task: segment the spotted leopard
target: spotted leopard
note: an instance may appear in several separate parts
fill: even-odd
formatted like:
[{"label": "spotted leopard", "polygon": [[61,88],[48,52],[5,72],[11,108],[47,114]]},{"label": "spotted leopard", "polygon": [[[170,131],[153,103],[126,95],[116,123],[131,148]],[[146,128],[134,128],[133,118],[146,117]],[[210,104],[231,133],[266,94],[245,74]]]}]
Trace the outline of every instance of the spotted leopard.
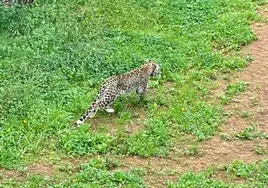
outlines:
[{"label": "spotted leopard", "polygon": [[89,108],[86,112],[80,119],[75,122],[75,125],[78,126],[82,124],[88,118],[93,118],[99,109],[104,109],[108,113],[114,113],[114,109],[111,106],[117,97],[123,94],[128,93],[135,91],[138,95],[143,96],[148,88],[148,82],[150,77],[160,75],[160,67],[157,63],[150,61],[146,61],[143,65],[127,73],[120,75],[116,76],[112,76],[104,80],[104,82],[102,83],[97,96]]}]

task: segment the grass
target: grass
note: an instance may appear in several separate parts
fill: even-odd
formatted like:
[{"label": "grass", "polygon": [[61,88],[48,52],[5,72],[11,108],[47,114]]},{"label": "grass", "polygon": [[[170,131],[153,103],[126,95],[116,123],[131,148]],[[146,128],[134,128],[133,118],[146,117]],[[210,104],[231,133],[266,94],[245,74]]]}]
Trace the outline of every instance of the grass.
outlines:
[{"label": "grass", "polygon": [[[28,176],[26,181],[24,183],[12,181],[5,180],[3,185],[7,186],[11,186],[36,187],[42,187],[46,186],[53,187],[89,187],[118,187],[122,186],[127,187],[145,187],[143,180],[140,178],[145,175],[146,172],[142,169],[133,169],[129,172],[115,171],[111,172],[110,170],[116,167],[117,163],[101,158],[97,158],[99,159],[94,159],[82,164],[76,169],[70,167],[66,170],[73,173],[69,173],[67,178],[55,181],[56,180],[47,176],[33,175]],[[67,169],[62,169],[63,171]]]},{"label": "grass", "polygon": [[[137,155],[145,157],[156,156],[168,156],[176,140],[190,134],[200,142],[214,135],[222,118],[222,104],[208,103],[205,99],[209,92],[211,83],[221,74],[243,68],[247,65],[248,60],[237,55],[242,45],[246,45],[255,38],[249,26],[250,22],[258,18],[255,13],[257,1],[224,0],[188,1],[184,0],[174,1],[165,0],[157,1],[132,0],[96,1],[62,1],[43,0],[34,2],[31,6],[16,5],[8,8],[0,4],[0,43],[0,168],[9,169],[17,169],[22,168],[42,157],[50,159],[48,153],[53,152],[59,157],[79,157],[97,155]],[[118,126],[114,127],[116,134],[110,134],[109,129],[93,130],[100,125],[88,120],[87,124],[77,129],[71,126],[90,104],[97,92],[98,86],[103,79],[109,76],[126,72],[142,64],[144,59],[156,60],[161,65],[163,73],[161,79],[155,79],[150,82],[151,90],[142,102],[134,95],[120,97],[114,105],[117,113],[111,117]],[[142,182],[135,172],[121,172],[115,173],[108,170],[87,166],[77,176],[78,185],[88,183],[105,186],[136,185]],[[145,111],[142,128],[137,132],[128,135],[122,128],[133,120],[132,108],[140,108]],[[240,83],[227,87],[226,97],[231,97],[246,88],[245,84]],[[50,180],[34,175],[28,182],[45,183]],[[98,113],[97,118],[101,121],[108,114]],[[186,155],[195,155],[196,149],[192,147]],[[102,122],[101,126],[110,126],[109,122]],[[68,185],[73,179],[66,182],[57,186]],[[89,173],[94,177],[94,181],[88,177]]]},{"label": "grass", "polygon": [[80,167],[80,171],[72,177],[68,179],[65,182],[55,185],[55,187],[62,187],[77,186],[81,187],[85,186],[96,187],[100,186],[103,187],[117,187],[121,186],[134,187],[144,187],[144,184],[141,178],[141,176],[144,172],[143,171],[138,169],[134,169],[130,172],[123,172],[119,171],[111,172],[108,171],[107,163],[104,161],[97,160],[93,160],[88,163],[84,164]]},{"label": "grass", "polygon": [[[169,183],[168,187],[172,188],[175,187],[219,187],[223,188],[232,187],[266,187],[268,181],[267,177],[267,170],[268,164],[267,160],[263,160],[255,163],[245,163],[241,161],[235,161],[231,164],[225,167],[221,170],[213,169],[209,169],[205,171],[199,173],[189,172],[184,174],[180,177],[176,183]],[[217,174],[220,172],[224,174],[225,180],[221,180],[217,178]],[[237,183],[230,183],[231,181],[235,182],[236,179]]]}]

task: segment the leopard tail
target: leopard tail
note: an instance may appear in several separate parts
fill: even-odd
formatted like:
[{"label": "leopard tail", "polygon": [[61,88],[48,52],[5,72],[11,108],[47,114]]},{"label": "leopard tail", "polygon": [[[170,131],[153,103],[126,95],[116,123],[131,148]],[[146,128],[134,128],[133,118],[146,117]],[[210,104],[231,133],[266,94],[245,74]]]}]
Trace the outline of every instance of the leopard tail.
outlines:
[{"label": "leopard tail", "polygon": [[82,115],[80,119],[75,122],[75,125],[78,126],[84,123],[84,122],[88,117],[92,118],[94,117],[96,113],[99,108],[99,96],[97,96],[97,97],[92,103],[88,109],[84,114],[85,115]]}]

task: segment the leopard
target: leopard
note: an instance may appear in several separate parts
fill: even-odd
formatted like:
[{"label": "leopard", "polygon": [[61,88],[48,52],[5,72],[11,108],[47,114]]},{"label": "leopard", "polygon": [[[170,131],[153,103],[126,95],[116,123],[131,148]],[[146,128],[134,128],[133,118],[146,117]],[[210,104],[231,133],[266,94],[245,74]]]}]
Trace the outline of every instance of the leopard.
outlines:
[{"label": "leopard", "polygon": [[160,66],[159,64],[155,62],[150,60],[146,60],[141,66],[126,73],[119,75],[115,76],[111,76],[105,79],[102,83],[99,90],[97,95],[86,112],[74,123],[75,126],[79,126],[85,122],[89,118],[94,118],[94,117],[98,110],[104,110],[108,113],[115,113],[115,110],[111,106],[114,102],[116,98],[124,94],[135,92],[142,99],[148,89],[149,85],[149,79],[152,77],[160,77],[161,73]]}]

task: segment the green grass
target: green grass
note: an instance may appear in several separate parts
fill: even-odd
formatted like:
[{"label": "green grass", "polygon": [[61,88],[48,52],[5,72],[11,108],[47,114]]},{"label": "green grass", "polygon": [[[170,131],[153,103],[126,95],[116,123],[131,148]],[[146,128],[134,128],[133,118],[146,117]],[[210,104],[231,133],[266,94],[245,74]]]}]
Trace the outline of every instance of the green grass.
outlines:
[{"label": "green grass", "polygon": [[83,187],[87,186],[94,187],[118,187],[122,186],[131,187],[144,187],[144,184],[141,178],[141,176],[145,173],[141,170],[137,169],[133,169],[132,171],[128,172],[124,172],[118,171],[110,172],[105,161],[95,160],[93,160],[86,164],[84,164],[80,167],[80,171],[72,177],[67,179],[66,181],[59,184],[53,185],[56,187],[70,187],[68,186]]},{"label": "green grass", "polygon": [[[209,169],[205,171],[199,173],[189,172],[184,174],[180,176],[176,183],[169,182],[168,188],[178,187],[182,188],[185,187],[212,187],[223,188],[232,187],[236,188],[259,187],[267,187],[268,178],[268,170],[267,172],[268,164],[268,160],[264,160],[254,163],[244,163],[241,161],[235,161],[230,165],[226,166],[221,170],[213,169]],[[224,174],[224,180],[220,180],[216,175],[220,172]],[[234,181],[236,183],[230,183]],[[223,176],[221,174],[221,179]]]},{"label": "green grass", "polygon": [[[133,169],[128,172],[124,172],[113,169],[119,166],[116,161],[108,160],[104,158],[97,158],[95,159],[89,160],[75,168],[67,169],[73,173],[68,174],[68,176],[58,181],[55,176],[54,179],[46,176],[35,175],[29,176],[25,182],[17,182],[5,180],[3,185],[8,186],[12,186],[35,187],[40,186],[63,187],[73,186],[76,187],[82,187],[86,186],[95,187],[146,187],[142,179],[147,173],[144,169]],[[247,163],[240,161],[234,161],[230,164],[225,166],[220,166],[212,168],[199,172],[188,172],[181,174],[177,181],[172,182],[170,181],[167,182],[167,187],[171,188],[176,187],[218,187],[231,187],[235,188],[262,187],[266,187],[268,180],[268,176],[267,172],[268,162],[266,159],[252,163]]]},{"label": "green grass", "polygon": [[[199,141],[208,139],[214,135],[222,118],[220,104],[208,103],[205,99],[209,92],[209,87],[217,75],[242,68],[247,65],[247,59],[237,56],[241,46],[247,44],[255,38],[249,26],[251,21],[257,18],[254,11],[257,5],[255,1],[230,0],[176,1],[167,0],[153,1],[149,0],[129,1],[122,0],[110,1],[85,0],[73,1],[62,1],[43,0],[34,2],[31,6],[15,6],[8,8],[0,5],[0,108],[0,168],[22,168],[36,158],[43,157],[43,151],[54,151],[60,156],[70,157],[100,154],[107,155],[111,153],[115,154],[148,156],[164,156],[168,154],[176,139],[182,137],[186,134],[192,135]],[[145,110],[144,127],[136,133],[129,135],[120,130],[123,126],[118,126],[117,134],[110,134],[108,129],[100,131],[92,129],[99,126],[89,120],[86,125],[76,129],[70,125],[87,109],[95,96],[100,82],[105,78],[111,75],[124,73],[142,64],[144,59],[150,58],[161,64],[163,76],[150,82],[152,90],[142,102],[132,95],[120,98],[114,105],[117,112],[112,118],[120,125],[125,125],[132,121],[132,108],[126,109],[128,104]],[[132,182],[132,175],[119,173],[119,175],[106,171],[101,173],[104,177],[120,178]],[[244,84],[228,88],[228,96],[234,95]],[[96,116],[101,120],[106,114],[100,113]],[[89,169],[87,173],[97,173],[95,169]],[[229,56],[224,56],[221,51],[228,52]],[[90,181],[82,178],[81,183]],[[168,80],[173,85],[166,85]],[[40,178],[32,177],[38,182]],[[109,185],[115,185],[111,180]]]},{"label": "green grass", "polygon": [[68,174],[68,177],[60,177],[63,179],[57,179],[58,177],[56,176],[53,178],[47,176],[35,175],[31,175],[27,177],[26,181],[22,182],[18,181],[14,181],[4,180],[3,185],[7,187],[48,187],[46,186],[53,187],[113,187],[145,187],[144,183],[141,177],[147,173],[142,169],[133,169],[128,172],[123,172],[119,170],[112,171],[114,172],[109,171],[116,167],[116,163],[100,158],[96,159],[90,160],[87,163],[81,164],[78,168],[74,169],[68,169],[68,172],[73,172]]}]

